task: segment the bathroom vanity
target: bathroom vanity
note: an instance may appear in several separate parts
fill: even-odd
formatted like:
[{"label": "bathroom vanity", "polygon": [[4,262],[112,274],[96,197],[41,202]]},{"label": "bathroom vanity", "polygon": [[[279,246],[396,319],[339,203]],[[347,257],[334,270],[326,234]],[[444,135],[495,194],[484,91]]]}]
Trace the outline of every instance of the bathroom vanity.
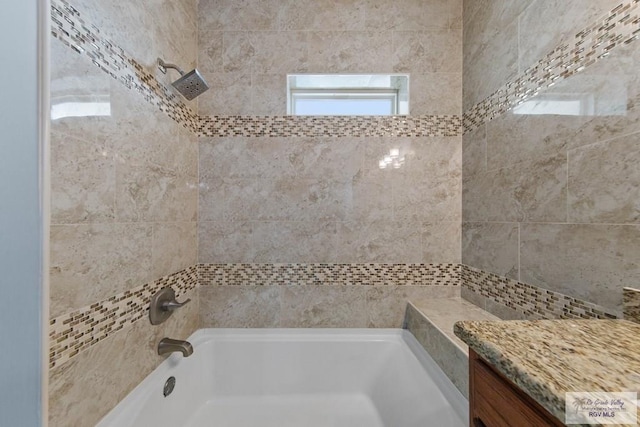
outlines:
[{"label": "bathroom vanity", "polygon": [[455,324],[454,333],[469,346],[469,382],[470,425],[474,427],[543,426],[564,426],[566,392],[640,392],[640,325],[622,320],[541,320],[536,321],[462,321]]}]

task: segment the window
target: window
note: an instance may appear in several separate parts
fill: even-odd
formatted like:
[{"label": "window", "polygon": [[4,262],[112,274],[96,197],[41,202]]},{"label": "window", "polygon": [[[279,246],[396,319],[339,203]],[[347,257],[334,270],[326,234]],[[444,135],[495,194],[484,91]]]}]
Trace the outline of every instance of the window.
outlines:
[{"label": "window", "polygon": [[287,113],[293,115],[408,115],[408,75],[288,75]]}]

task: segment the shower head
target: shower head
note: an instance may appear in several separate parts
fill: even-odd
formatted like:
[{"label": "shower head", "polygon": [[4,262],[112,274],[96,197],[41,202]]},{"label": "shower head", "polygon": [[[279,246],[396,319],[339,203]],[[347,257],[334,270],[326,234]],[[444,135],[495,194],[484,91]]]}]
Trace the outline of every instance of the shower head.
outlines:
[{"label": "shower head", "polygon": [[188,73],[183,75],[177,80],[171,84],[187,99],[190,101],[209,89],[207,84],[196,68]]},{"label": "shower head", "polygon": [[180,68],[173,64],[165,63],[162,59],[158,58],[158,67],[161,72],[166,74],[168,67],[176,70],[181,74],[180,78],[171,84],[188,100],[192,100],[209,89],[208,85],[197,69],[195,69],[185,74]]}]

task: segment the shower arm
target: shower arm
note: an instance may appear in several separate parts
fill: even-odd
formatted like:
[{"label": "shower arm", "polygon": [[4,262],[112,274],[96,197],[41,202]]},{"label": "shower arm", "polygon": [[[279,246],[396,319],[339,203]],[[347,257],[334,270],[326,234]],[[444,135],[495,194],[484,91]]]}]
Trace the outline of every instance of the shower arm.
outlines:
[{"label": "shower arm", "polygon": [[183,70],[176,65],[170,63],[166,63],[160,58],[158,58],[158,68],[163,74],[167,74],[167,69],[173,69],[177,70],[180,74],[182,77],[185,74]]}]

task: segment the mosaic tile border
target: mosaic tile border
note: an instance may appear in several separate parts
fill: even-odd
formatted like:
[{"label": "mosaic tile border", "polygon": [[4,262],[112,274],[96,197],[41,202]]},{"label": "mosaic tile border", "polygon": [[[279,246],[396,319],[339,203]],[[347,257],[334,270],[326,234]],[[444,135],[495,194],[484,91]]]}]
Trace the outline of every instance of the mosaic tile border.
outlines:
[{"label": "mosaic tile border", "polygon": [[559,293],[523,283],[465,265],[461,265],[461,284],[462,288],[502,305],[517,311],[530,318],[555,319],[559,318],[566,319],[576,318],[597,319],[614,319],[620,316],[612,310]]},{"label": "mosaic tile border", "polygon": [[515,107],[561,79],[568,78],[605,57],[617,46],[628,44],[640,37],[640,0],[634,0],[621,4],[604,17],[581,31],[572,39],[555,49],[523,73],[519,78],[507,83],[491,95],[464,113],[462,117],[452,116],[343,117],[339,116],[311,117],[279,116],[199,116],[190,109],[172,89],[161,83],[140,64],[116,44],[101,35],[97,27],[84,21],[77,10],[65,0],[52,0],[52,35],[78,53],[87,55],[95,65],[130,89],[135,89],[149,102],[153,104],[175,121],[198,135],[207,137],[262,136],[284,137],[291,136],[400,136],[404,137],[439,136],[457,136],[470,131]]},{"label": "mosaic tile border", "polygon": [[452,115],[432,116],[421,116],[213,116],[209,117],[201,116],[198,131],[198,136],[205,137],[232,137],[236,136],[253,137],[290,137],[294,136],[305,137],[370,137],[385,136],[412,137],[457,136],[461,135],[461,117]]},{"label": "mosaic tile border", "polygon": [[83,20],[79,11],[65,0],[52,0],[51,10],[52,28],[52,36],[79,54],[86,55],[96,66],[128,88],[135,90],[143,96],[146,101],[154,105],[176,122],[200,136],[219,137],[247,136],[251,137],[324,136],[340,137],[353,136],[461,136],[462,117],[453,115],[373,117],[326,116],[318,117],[286,116],[200,116],[193,112],[171,88],[161,83],[139,63],[114,42],[100,34],[99,28]]},{"label": "mosaic tile border", "polygon": [[71,359],[79,353],[119,331],[146,317],[148,312],[148,307],[151,297],[161,288],[171,286],[178,296],[183,296],[196,288],[198,284],[198,269],[195,265],[184,270],[111,297],[107,299],[82,308],[50,320],[49,335],[49,369],[53,368]]},{"label": "mosaic tile border", "polygon": [[[533,318],[618,318],[617,314],[605,308],[561,294],[519,282],[461,264],[198,264],[184,270],[114,296],[102,301],[50,320],[49,336],[50,340],[49,367],[53,368],[68,361],[84,350],[146,317],[150,298],[158,290],[166,286],[172,286],[180,298],[200,286],[250,286],[305,285],[328,286],[334,285],[351,286],[460,286],[476,294]],[[637,322],[640,318],[640,291],[625,288],[625,317],[634,316]]]},{"label": "mosaic tile border", "polygon": [[245,286],[260,285],[264,286],[277,285],[363,285],[367,286],[378,285],[421,285],[458,286],[460,282],[460,264],[454,264],[199,264],[198,269],[201,286],[232,285]]},{"label": "mosaic tile border", "polygon": [[115,43],[100,34],[100,30],[94,25],[86,22],[82,19],[79,12],[65,0],[51,0],[51,35],[79,54],[87,56],[97,67],[128,88],[135,90],[142,95],[145,100],[158,108],[172,119],[186,128],[195,132],[199,120],[197,115],[168,87],[161,83],[140,64]]},{"label": "mosaic tile border", "polygon": [[50,340],[49,365],[50,370],[68,361],[81,352],[147,316],[149,301],[153,294],[163,287],[171,286],[180,297],[196,289],[198,285],[285,285],[289,284],[310,285],[417,285],[459,286],[460,281],[460,264],[252,264],[198,264],[174,274],[167,276],[50,320],[49,335]]},{"label": "mosaic tile border", "polygon": [[623,315],[624,319],[637,323],[640,323],[640,290],[631,288],[623,288]]},{"label": "mosaic tile border", "polygon": [[608,56],[614,48],[631,43],[640,37],[640,0],[632,0],[621,4],[612,10],[608,14],[579,32],[574,37],[552,51],[514,80],[505,84],[498,90],[463,114],[463,129],[466,133],[503,114],[539,93],[543,89],[551,87],[559,81],[582,71],[587,67]]}]

